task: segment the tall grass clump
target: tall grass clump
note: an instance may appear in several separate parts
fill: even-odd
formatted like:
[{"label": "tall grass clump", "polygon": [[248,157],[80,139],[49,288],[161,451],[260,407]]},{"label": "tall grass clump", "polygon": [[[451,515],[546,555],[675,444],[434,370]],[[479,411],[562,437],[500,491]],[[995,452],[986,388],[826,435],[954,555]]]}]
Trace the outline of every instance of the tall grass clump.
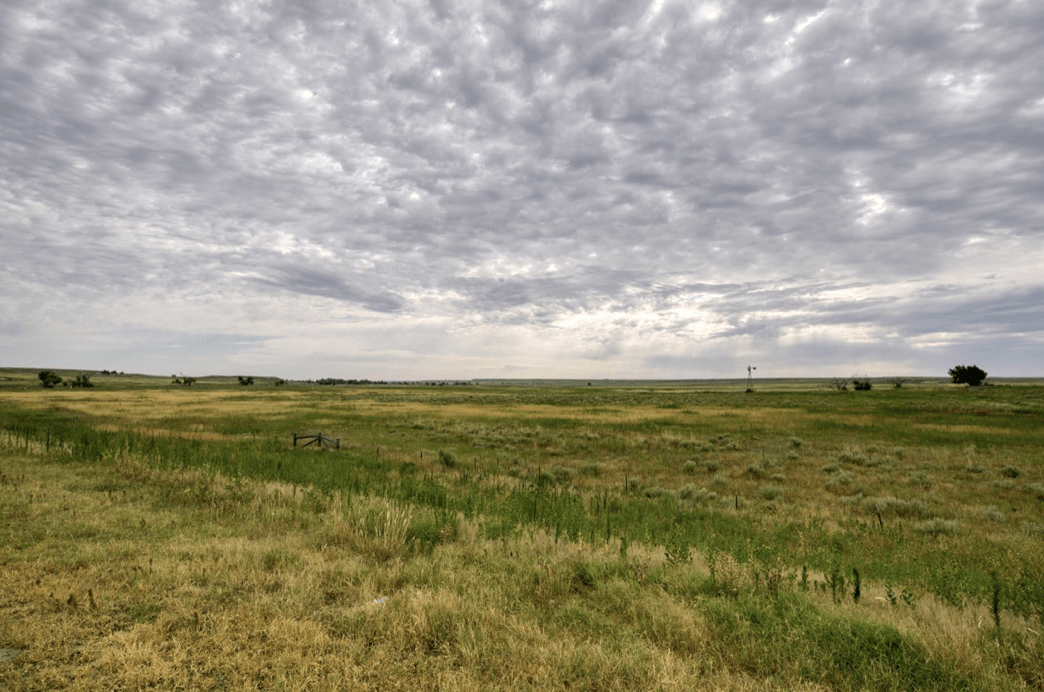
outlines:
[{"label": "tall grass clump", "polygon": [[368,501],[359,500],[351,505],[343,517],[336,517],[330,529],[329,540],[331,544],[343,546],[380,561],[385,561],[405,554],[407,547],[407,540],[412,526],[414,511],[412,507],[371,497]]}]

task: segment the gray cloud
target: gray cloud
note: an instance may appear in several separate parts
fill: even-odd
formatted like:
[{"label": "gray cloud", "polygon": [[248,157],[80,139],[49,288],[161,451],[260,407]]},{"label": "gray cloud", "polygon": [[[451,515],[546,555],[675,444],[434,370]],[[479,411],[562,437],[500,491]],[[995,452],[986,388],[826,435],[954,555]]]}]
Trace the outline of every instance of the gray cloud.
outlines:
[{"label": "gray cloud", "polygon": [[[1044,7],[1024,2],[884,2],[857,8],[821,0],[700,3],[677,2],[534,3],[441,0],[336,6],[290,1],[229,6],[88,4],[74,0],[12,1],[0,8],[0,172],[0,310],[25,327],[5,332],[0,357],[21,362],[66,338],[41,315],[63,315],[64,329],[82,330],[82,349],[52,351],[89,366],[106,338],[150,334],[160,313],[185,334],[222,332],[221,315],[236,315],[236,330],[261,342],[215,354],[214,371],[253,362],[289,375],[316,376],[301,359],[331,367],[347,355],[334,343],[298,341],[299,324],[351,325],[358,352],[390,354],[367,362],[377,377],[477,376],[526,358],[532,373],[588,366],[620,374],[681,376],[687,361],[734,375],[736,362],[771,353],[790,355],[793,370],[815,374],[819,366],[930,367],[960,345],[999,340],[989,352],[1016,375],[1040,372],[1025,344],[1039,344],[1044,205],[1037,190],[1044,166]],[[68,313],[69,304],[106,316],[106,328]]]}]

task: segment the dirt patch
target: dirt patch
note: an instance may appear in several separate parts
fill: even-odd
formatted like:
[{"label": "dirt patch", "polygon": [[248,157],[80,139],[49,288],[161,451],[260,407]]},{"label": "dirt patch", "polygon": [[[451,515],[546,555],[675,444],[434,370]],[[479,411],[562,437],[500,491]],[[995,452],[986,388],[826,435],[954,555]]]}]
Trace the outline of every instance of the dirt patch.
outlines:
[{"label": "dirt patch", "polygon": [[4,664],[12,661],[19,655],[23,652],[23,650],[17,649],[0,649],[0,664]]}]

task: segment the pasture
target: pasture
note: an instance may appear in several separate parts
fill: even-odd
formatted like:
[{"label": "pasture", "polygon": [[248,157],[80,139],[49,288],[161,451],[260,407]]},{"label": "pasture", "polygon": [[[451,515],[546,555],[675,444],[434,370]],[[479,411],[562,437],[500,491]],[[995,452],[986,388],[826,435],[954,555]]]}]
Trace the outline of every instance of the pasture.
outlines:
[{"label": "pasture", "polygon": [[[236,385],[236,378],[200,378],[193,387],[172,387],[167,379],[136,376],[96,377],[94,389],[42,389],[28,371],[4,371],[0,387],[0,579],[11,586],[0,598],[0,649],[17,652],[0,665],[0,683],[27,689],[142,687],[305,689],[566,689],[1016,689],[1044,687],[1044,424],[1044,385],[1031,381],[1000,381],[993,387],[959,388],[940,380],[910,381],[898,390],[878,381],[872,391],[833,391],[822,381],[760,381],[752,394],[742,381],[628,384],[415,386]],[[342,441],[338,451],[293,448],[292,434],[320,432]]]}]

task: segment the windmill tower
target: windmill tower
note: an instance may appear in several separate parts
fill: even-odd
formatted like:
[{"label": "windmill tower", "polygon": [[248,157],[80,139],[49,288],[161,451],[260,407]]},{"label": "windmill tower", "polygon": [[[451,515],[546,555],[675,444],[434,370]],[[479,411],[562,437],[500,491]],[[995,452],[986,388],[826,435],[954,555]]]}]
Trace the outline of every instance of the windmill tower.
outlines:
[{"label": "windmill tower", "polygon": [[756,370],[756,366],[751,366],[749,364],[747,368],[748,372],[747,385],[746,392],[754,392],[753,384],[753,380],[752,371]]}]

